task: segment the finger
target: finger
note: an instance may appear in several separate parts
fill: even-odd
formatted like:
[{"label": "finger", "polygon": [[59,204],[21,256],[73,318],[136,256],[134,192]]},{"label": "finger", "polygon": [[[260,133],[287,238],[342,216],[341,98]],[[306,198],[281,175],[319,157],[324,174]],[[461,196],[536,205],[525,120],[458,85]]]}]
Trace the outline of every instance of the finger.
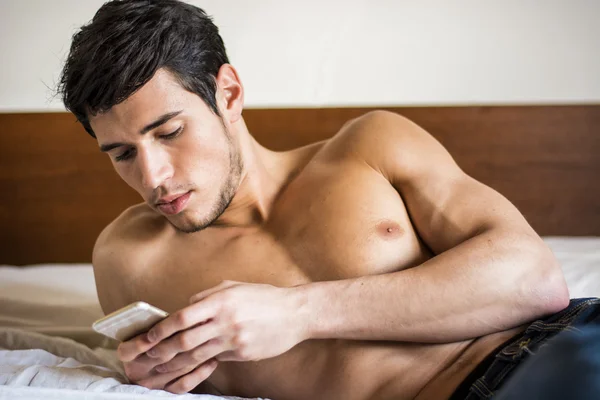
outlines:
[{"label": "finger", "polygon": [[212,288],[205,290],[194,295],[189,299],[189,303],[192,304],[204,299],[209,296],[217,292],[229,287],[234,286],[239,283],[234,281],[225,280],[218,285]]},{"label": "finger", "polygon": [[163,363],[169,361],[179,353],[188,352],[209,341],[218,338],[222,329],[214,322],[209,322],[190,329],[180,332],[164,340],[147,352],[146,355],[157,360],[158,363]]},{"label": "finger", "polygon": [[218,362],[215,360],[211,360],[196,368],[191,372],[164,387],[167,391],[178,394],[181,394],[189,392],[209,377],[218,366]]},{"label": "finger", "polygon": [[216,360],[220,362],[233,361],[244,361],[234,350],[230,350],[221,353],[216,356],[215,357]]},{"label": "finger", "polygon": [[145,387],[151,389],[157,389],[159,390],[164,389],[165,385],[187,374],[195,369],[195,366],[189,366],[181,370],[169,372],[164,374],[160,373],[156,374],[143,379],[136,382],[137,384]]},{"label": "finger", "polygon": [[132,381],[136,381],[150,377],[159,373],[153,369],[161,362],[148,357],[145,354],[143,354],[137,358],[133,361],[127,362],[123,364],[126,376]]},{"label": "finger", "polygon": [[152,327],[147,334],[147,340],[152,343],[156,343],[178,332],[191,327],[199,323],[207,321],[215,316],[217,305],[213,302],[203,302],[201,303],[195,303],[172,314]]},{"label": "finger", "polygon": [[126,341],[120,343],[117,349],[117,354],[119,359],[123,362],[129,362],[135,359],[139,356],[144,353],[155,345],[157,343],[152,343],[147,340],[147,335],[143,333],[133,338]]},{"label": "finger", "polygon": [[197,366],[202,364],[213,358],[219,354],[231,349],[225,346],[227,345],[219,340],[212,340],[187,352],[179,354],[167,363],[156,366],[156,370],[161,373],[165,373],[182,369],[191,365]]}]

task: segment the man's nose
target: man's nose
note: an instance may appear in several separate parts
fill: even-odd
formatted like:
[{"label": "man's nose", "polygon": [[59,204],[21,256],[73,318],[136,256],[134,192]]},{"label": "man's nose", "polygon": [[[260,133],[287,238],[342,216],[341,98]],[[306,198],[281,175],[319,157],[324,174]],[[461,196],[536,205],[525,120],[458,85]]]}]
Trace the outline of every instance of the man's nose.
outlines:
[{"label": "man's nose", "polygon": [[153,190],[157,188],[167,180],[172,177],[173,169],[167,153],[159,150],[153,151],[146,151],[139,155],[142,184],[144,188]]}]

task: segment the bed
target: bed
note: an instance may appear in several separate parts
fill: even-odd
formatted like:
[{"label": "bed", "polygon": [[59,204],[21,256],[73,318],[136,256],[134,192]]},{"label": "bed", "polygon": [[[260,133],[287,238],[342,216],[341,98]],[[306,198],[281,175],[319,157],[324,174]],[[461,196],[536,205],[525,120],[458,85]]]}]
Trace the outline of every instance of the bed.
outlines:
[{"label": "bed", "polygon": [[[0,208],[0,386],[0,398],[21,399],[35,398],[56,399],[126,399],[175,396],[163,391],[152,391],[128,382],[115,355],[115,342],[93,332],[89,326],[102,315],[96,294],[90,260],[94,241],[101,229],[126,207],[139,201],[137,195],[120,181],[107,158],[99,153],[95,141],[87,135],[71,114],[63,113],[24,113],[20,114],[0,114]],[[560,260],[572,297],[600,296],[600,163],[600,105],[571,106],[439,107],[383,108],[405,115],[421,125],[442,142],[466,172],[499,191],[517,206]],[[326,108],[322,109],[278,109],[244,110],[244,116],[251,133],[263,144],[274,150],[284,150],[330,137],[348,120],[370,110],[363,108]],[[176,398],[204,399],[235,398],[187,394]]]}]

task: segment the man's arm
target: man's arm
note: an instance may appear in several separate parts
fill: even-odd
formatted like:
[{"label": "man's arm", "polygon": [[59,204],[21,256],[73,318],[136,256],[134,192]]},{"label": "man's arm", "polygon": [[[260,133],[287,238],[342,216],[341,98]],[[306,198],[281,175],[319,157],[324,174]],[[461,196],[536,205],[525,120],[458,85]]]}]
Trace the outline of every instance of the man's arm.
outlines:
[{"label": "man's arm", "polygon": [[114,221],[106,227],[105,227],[97,239],[95,243],[92,255],[92,260],[96,289],[101,307],[105,315],[106,315],[126,305],[127,301],[124,297],[124,292],[121,287],[122,279],[121,274],[125,269],[122,254],[117,250],[113,238],[116,223]]},{"label": "man's arm", "polygon": [[[127,209],[107,226],[103,230],[96,240],[92,255],[92,261],[97,292],[100,304],[105,315],[140,299],[132,296],[134,284],[140,275],[138,266],[146,264],[148,250],[141,250],[139,245],[132,238],[140,238],[140,230],[136,225],[137,205]],[[147,228],[141,232],[147,232]]]},{"label": "man's arm", "polygon": [[437,256],[417,267],[388,274],[338,281],[307,284],[295,289],[306,318],[309,338],[372,339],[429,342],[445,342],[466,339],[508,329],[539,317],[562,309],[567,305],[569,296],[559,265],[549,249],[510,202],[498,193],[468,176],[459,168],[445,149],[423,129],[397,114],[379,111],[355,120],[346,126],[345,139],[350,154],[355,154],[388,179],[401,194],[418,234]]}]

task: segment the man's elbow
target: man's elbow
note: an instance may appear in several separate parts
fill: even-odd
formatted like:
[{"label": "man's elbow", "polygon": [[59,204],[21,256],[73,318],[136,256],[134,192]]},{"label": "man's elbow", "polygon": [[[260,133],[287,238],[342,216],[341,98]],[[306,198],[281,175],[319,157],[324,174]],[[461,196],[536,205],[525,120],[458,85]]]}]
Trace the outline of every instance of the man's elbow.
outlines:
[{"label": "man's elbow", "polygon": [[550,249],[543,242],[535,245],[532,255],[533,270],[535,273],[529,274],[531,279],[527,279],[526,291],[529,292],[529,296],[525,296],[531,304],[536,310],[538,315],[546,315],[555,313],[562,310],[568,306],[570,300],[568,288],[560,265],[558,261]]}]

